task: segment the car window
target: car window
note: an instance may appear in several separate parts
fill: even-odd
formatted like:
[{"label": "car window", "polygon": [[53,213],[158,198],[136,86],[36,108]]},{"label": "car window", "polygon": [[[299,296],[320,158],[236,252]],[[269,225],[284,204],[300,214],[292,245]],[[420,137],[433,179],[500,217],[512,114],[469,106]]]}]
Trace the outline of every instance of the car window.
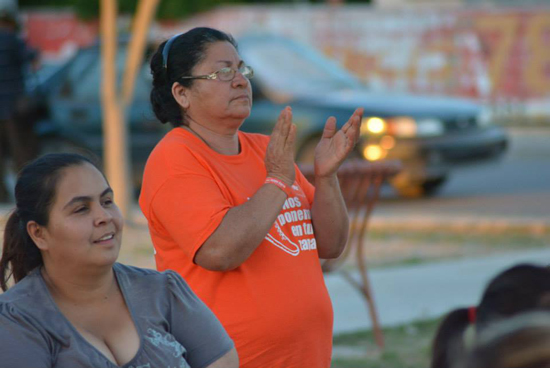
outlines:
[{"label": "car window", "polygon": [[241,52],[245,61],[255,69],[255,78],[258,78],[265,87],[279,93],[309,93],[320,90],[329,91],[356,88],[360,86],[359,82],[347,72],[312,50],[307,50],[302,46],[296,47],[293,43],[279,42],[255,42],[248,44],[242,45]]},{"label": "car window", "polygon": [[[74,60],[68,73],[68,77],[65,84],[62,89],[62,94],[66,97],[81,101],[99,101],[100,97],[101,67],[100,52],[94,48],[89,50],[85,50]],[[147,100],[151,86],[150,78],[145,65],[137,73],[134,92],[134,101],[139,100]],[[118,52],[116,61],[117,75],[117,84],[120,88],[125,64],[126,50],[123,49]]]},{"label": "car window", "polygon": [[65,78],[61,86],[60,93],[61,97],[66,98],[72,98],[74,95],[75,88],[82,78],[87,74],[87,70],[94,64],[98,56],[97,53],[90,49],[81,50],[70,63],[70,65],[67,69]]}]

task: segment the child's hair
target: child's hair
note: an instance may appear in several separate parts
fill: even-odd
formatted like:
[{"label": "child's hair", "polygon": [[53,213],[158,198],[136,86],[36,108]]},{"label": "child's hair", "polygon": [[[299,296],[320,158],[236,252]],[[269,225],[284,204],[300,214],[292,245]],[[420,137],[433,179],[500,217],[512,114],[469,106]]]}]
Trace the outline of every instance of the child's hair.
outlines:
[{"label": "child's hair", "polygon": [[475,309],[475,322],[473,318],[473,308],[461,308],[451,311],[442,321],[435,336],[432,347],[432,353],[431,368],[447,368],[452,366],[453,361],[464,354],[465,349],[464,340],[464,333],[470,324],[474,324],[477,334],[489,325],[495,322],[522,312],[550,309],[550,268],[526,264],[521,264],[506,270],[495,277],[486,288],[479,305]]},{"label": "child's hair", "polygon": [[482,332],[469,353],[460,365],[460,368],[550,368],[550,314],[546,312],[532,312],[520,314],[510,319],[495,323]]}]

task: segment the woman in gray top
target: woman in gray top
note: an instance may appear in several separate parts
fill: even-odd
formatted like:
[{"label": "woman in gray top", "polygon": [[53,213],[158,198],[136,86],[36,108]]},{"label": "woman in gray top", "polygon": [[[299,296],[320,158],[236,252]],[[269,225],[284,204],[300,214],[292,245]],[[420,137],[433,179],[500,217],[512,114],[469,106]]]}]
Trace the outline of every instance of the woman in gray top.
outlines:
[{"label": "woman in gray top", "polygon": [[151,368],[174,367],[238,368],[238,358],[233,343],[217,319],[195,295],[179,275],[173,272],[159,272],[115,264],[120,248],[123,222],[121,214],[113,200],[113,193],[102,173],[87,158],[72,154],[54,154],[41,157],[21,170],[15,190],[16,207],[6,224],[0,270],[0,285],[5,292],[11,276],[16,284],[0,297],[0,365],[6,368],[71,367],[146,367]]}]

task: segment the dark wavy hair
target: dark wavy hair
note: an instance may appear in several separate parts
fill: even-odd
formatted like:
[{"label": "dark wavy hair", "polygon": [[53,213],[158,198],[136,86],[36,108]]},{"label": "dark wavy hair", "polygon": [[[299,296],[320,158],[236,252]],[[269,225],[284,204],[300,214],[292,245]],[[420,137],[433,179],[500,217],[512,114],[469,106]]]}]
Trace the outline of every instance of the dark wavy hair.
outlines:
[{"label": "dark wavy hair", "polygon": [[464,368],[550,368],[550,315],[546,312],[529,312],[520,314],[511,318],[494,324],[484,331],[476,341],[471,350],[458,367]]},{"label": "dark wavy hair", "polygon": [[[494,323],[523,312],[534,311],[550,311],[550,268],[546,267],[527,264],[521,264],[510,268],[497,275],[486,287],[479,305],[476,308],[476,314],[475,325],[476,335]],[[470,324],[468,308],[459,308],[448,313],[440,324],[433,341],[432,352],[431,368],[445,368],[452,367],[454,362],[465,354],[464,333]]]},{"label": "dark wavy hair", "polygon": [[66,153],[44,155],[29,163],[20,171],[15,188],[15,195],[16,205],[9,217],[5,226],[2,254],[0,261],[0,286],[5,292],[8,288],[8,281],[12,276],[15,283],[21,281],[30,271],[43,264],[42,256],[38,248],[29,235],[26,228],[29,221],[34,221],[40,225],[47,226],[51,207],[55,198],[57,185],[64,169],[73,166],[77,166],[88,163],[99,169],[93,160],[78,154]]},{"label": "dark wavy hair", "polygon": [[[179,77],[192,75],[193,68],[204,59],[209,45],[218,42],[229,42],[237,49],[237,44],[232,36],[216,29],[200,27],[190,30],[175,37],[168,50],[166,68],[164,64],[163,51],[168,41],[162,42],[152,57],[150,64],[151,72],[153,79],[153,86],[150,96],[153,112],[160,122],[164,124],[168,122],[175,127],[185,124],[186,120],[185,113],[172,95],[172,85]],[[183,86],[188,88],[192,86],[193,80],[188,79],[177,81]]]}]

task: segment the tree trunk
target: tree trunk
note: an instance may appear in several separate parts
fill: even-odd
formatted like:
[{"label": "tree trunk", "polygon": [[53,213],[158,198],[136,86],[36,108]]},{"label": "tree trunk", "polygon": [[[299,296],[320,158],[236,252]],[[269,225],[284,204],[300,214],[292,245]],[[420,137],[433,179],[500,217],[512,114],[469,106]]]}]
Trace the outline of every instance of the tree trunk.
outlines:
[{"label": "tree trunk", "polygon": [[100,28],[102,41],[101,46],[102,66],[101,97],[103,112],[104,163],[106,175],[115,194],[116,202],[126,220],[131,222],[132,197],[131,190],[133,186],[130,163],[131,159],[128,146],[128,134],[127,111],[132,102],[135,79],[141,65],[146,44],[149,25],[155,13],[159,0],[141,0],[134,20],[132,36],[128,50],[122,90],[119,94],[116,83],[117,28],[116,24],[117,14],[117,5],[116,0],[101,0]]},{"label": "tree trunk", "polygon": [[122,88],[122,101],[124,109],[128,108],[132,101],[136,76],[139,71],[142,64],[144,52],[147,44],[147,36],[150,24],[156,12],[159,0],[141,0],[138,6],[137,13],[133,20],[132,31],[132,37],[130,41],[127,57],[125,71]]},{"label": "tree trunk", "polygon": [[101,84],[103,116],[104,165],[107,177],[116,196],[116,201],[124,217],[129,216],[130,209],[129,180],[130,182],[126,127],[124,114],[117,91],[116,80],[117,28],[116,30],[117,8],[116,0],[101,0],[100,28],[101,34],[102,78]]}]

